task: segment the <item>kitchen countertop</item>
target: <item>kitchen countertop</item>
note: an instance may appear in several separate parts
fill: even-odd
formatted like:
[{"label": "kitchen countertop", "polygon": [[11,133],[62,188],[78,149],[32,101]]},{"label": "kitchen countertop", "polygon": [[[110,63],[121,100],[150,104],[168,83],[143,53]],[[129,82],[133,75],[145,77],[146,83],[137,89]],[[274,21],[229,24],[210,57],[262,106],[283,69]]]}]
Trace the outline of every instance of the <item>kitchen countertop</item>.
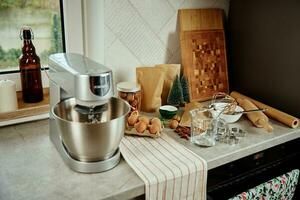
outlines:
[{"label": "kitchen countertop", "polygon": [[[48,120],[34,122],[0,128],[0,199],[10,200],[27,199],[35,200],[36,199],[77,199],[92,200],[109,199],[124,199],[133,198],[144,194],[144,184],[142,181],[128,165],[123,159],[120,164],[110,171],[96,174],[84,174],[73,172],[65,165],[49,138],[49,127]],[[277,122],[271,121],[274,128],[273,133],[267,133],[260,129],[253,127],[248,120],[243,118],[235,125],[247,131],[247,135],[238,145],[230,145],[218,143],[215,147],[202,148],[189,143],[188,141],[181,139],[172,131],[166,129],[166,133],[206,160],[209,169],[211,169],[249,155],[277,145],[300,137],[300,128],[296,129],[291,129]]]}]

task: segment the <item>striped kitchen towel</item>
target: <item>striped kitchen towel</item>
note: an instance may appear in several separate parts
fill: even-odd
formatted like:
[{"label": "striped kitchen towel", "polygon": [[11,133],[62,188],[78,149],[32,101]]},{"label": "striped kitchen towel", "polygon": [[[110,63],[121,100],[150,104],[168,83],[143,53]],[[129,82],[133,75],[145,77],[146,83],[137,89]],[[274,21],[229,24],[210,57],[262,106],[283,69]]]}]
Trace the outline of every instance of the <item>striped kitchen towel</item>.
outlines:
[{"label": "striped kitchen towel", "polygon": [[126,161],[144,182],[145,184],[145,195],[147,200],[156,200],[165,199],[169,200],[177,199],[200,200],[206,199],[207,166],[206,161],[194,153],[165,134],[163,133],[161,137],[156,139],[143,137],[124,136],[120,145],[120,149],[123,156]]}]

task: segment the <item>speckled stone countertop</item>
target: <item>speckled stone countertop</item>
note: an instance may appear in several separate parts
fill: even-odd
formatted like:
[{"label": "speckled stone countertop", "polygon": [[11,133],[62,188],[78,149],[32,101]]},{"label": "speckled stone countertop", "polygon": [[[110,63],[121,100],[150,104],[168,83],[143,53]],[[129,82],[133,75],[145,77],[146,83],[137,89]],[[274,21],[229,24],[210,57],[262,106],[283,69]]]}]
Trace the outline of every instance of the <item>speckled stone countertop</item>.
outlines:
[{"label": "speckled stone countertop", "polygon": [[[0,200],[20,200],[27,199],[34,200],[41,199],[45,200],[74,199],[94,200],[107,199],[130,199],[144,194],[144,185],[142,181],[128,165],[123,159],[118,166],[111,170],[106,172],[95,174],[82,174],[71,171],[64,163],[51,142],[49,138],[49,126],[47,120],[0,128]],[[179,138],[176,134],[169,130],[166,131],[170,136],[205,159],[210,169],[277,145],[300,137],[300,128],[296,129],[290,129],[279,123],[272,121],[274,129],[274,133],[267,133],[260,129],[253,127],[248,120],[242,119],[235,126],[241,127],[249,133],[245,136],[238,145],[217,144],[216,146],[208,148],[202,148],[189,143],[189,142]]]}]

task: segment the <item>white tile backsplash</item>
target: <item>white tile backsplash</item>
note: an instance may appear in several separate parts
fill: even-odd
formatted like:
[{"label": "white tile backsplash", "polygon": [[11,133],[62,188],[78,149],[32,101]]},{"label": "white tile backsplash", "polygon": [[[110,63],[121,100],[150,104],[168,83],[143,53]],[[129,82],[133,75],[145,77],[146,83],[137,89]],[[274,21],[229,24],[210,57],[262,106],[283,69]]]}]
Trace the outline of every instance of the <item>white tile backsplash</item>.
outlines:
[{"label": "white tile backsplash", "polygon": [[113,43],[114,42],[118,39],[117,38],[114,33],[110,30],[111,29],[107,27],[109,26],[105,26],[104,30],[105,40],[104,46],[105,50],[109,49]]},{"label": "white tile backsplash", "polygon": [[221,8],[227,11],[229,4],[229,0],[105,0],[104,12],[105,12],[105,37],[104,41],[105,53],[105,65],[113,69],[115,82],[130,80],[135,80],[135,69],[137,66],[158,64],[165,63],[180,63],[180,54],[178,30],[178,20],[177,13],[179,8]]},{"label": "white tile backsplash", "polygon": [[161,40],[171,53],[172,55],[180,48],[179,41],[179,35],[178,30],[179,32],[179,27],[177,21],[178,21],[177,17],[178,18],[177,12],[175,12],[175,13],[165,26],[163,27],[158,35]]},{"label": "white tile backsplash", "polygon": [[185,0],[169,0],[170,4],[172,5],[175,10],[176,10],[181,7],[182,3],[184,3]]},{"label": "white tile backsplash", "polygon": [[155,33],[159,33],[160,29],[164,26],[173,15],[175,10],[169,2],[165,0],[129,0],[129,1],[134,8],[135,8],[137,12],[143,20],[145,22],[146,22]]},{"label": "white tile backsplash", "polygon": [[219,0],[185,0],[181,6],[179,7],[182,8],[210,8],[214,7],[215,3]]},{"label": "white tile backsplash", "polygon": [[[169,58],[169,53],[165,45],[160,41],[159,37],[155,34],[151,28],[140,16],[137,10],[133,8],[132,4],[125,0],[120,1],[116,0],[110,0],[105,2],[105,24],[115,35],[128,49],[131,53],[135,55],[142,65],[160,63],[164,61],[166,57]],[[118,55],[115,55],[115,59],[118,59]],[[107,49],[108,52],[111,49]]]},{"label": "white tile backsplash", "polygon": [[111,45],[109,51],[105,52],[106,63],[106,67],[107,66],[113,70],[114,78],[114,82],[118,82],[125,81],[129,80],[134,81],[136,77],[135,76],[135,67],[139,65],[140,65],[140,61],[136,59],[136,57],[129,51],[128,51],[127,47],[122,44],[119,39],[115,39],[117,40]]}]

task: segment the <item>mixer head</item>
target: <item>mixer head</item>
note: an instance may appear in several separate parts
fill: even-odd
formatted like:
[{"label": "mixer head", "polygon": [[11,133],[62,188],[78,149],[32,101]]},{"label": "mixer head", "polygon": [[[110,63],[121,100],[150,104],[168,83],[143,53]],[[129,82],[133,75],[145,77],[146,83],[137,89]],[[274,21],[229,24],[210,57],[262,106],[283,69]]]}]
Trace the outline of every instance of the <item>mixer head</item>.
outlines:
[{"label": "mixer head", "polygon": [[76,104],[89,107],[100,105],[107,103],[113,95],[113,83],[112,70],[100,64],[93,61],[88,58],[78,54],[64,53],[60,53],[56,54],[52,54],[49,58],[50,73],[49,73],[51,81],[53,81],[56,85],[64,90],[70,96],[75,97],[76,101]]}]

